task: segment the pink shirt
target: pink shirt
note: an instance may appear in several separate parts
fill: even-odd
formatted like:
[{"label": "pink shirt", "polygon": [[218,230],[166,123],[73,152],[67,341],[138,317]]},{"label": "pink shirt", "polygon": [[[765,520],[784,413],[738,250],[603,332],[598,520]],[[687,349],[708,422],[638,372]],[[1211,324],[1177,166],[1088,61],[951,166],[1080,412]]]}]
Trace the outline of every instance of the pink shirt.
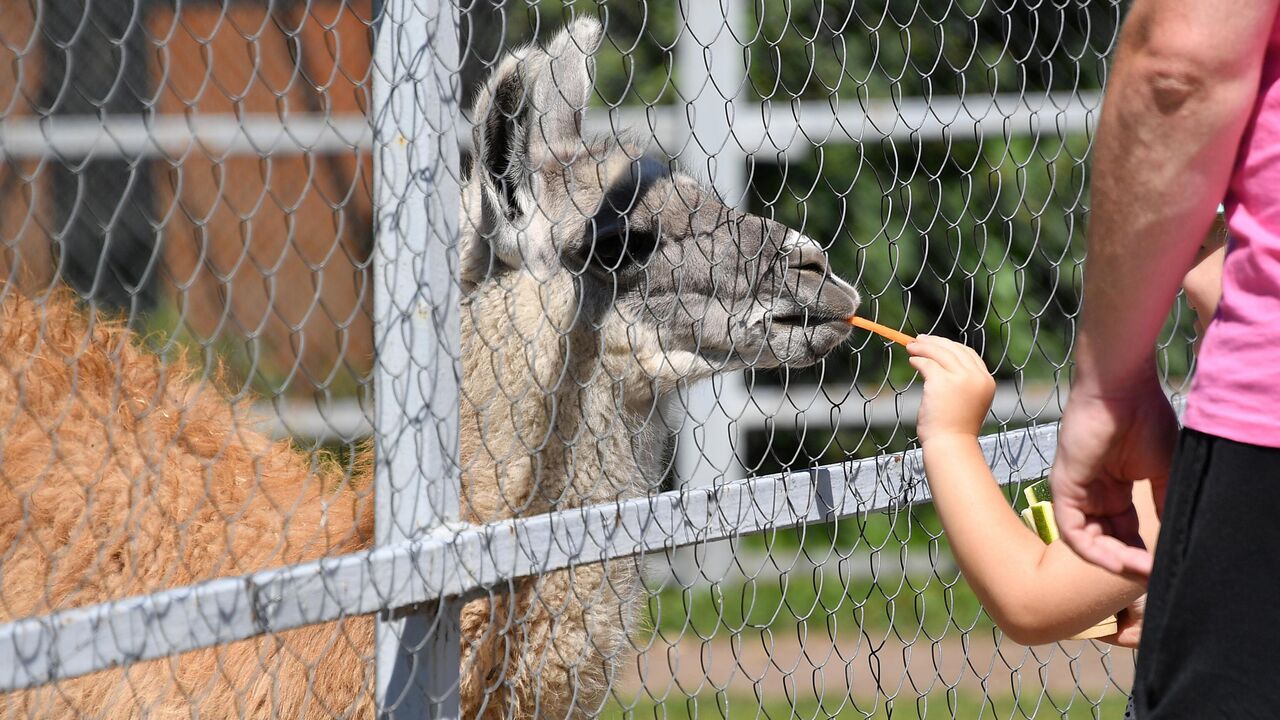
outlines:
[{"label": "pink shirt", "polygon": [[1230,239],[1224,270],[1222,300],[1202,343],[1184,420],[1186,426],[1214,436],[1265,447],[1280,447],[1280,81],[1280,28],[1272,36],[1263,67],[1259,96],[1242,141],[1225,203]]}]

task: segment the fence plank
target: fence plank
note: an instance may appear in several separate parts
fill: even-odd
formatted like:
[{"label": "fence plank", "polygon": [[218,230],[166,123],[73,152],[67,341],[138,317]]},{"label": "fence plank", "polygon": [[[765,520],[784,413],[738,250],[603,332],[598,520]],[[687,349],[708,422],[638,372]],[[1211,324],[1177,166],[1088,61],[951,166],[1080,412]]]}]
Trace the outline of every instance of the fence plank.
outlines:
[{"label": "fence plank", "polygon": [[[737,110],[746,86],[747,67],[738,38],[744,35],[747,13],[745,0],[681,0],[678,11],[687,29],[680,35],[676,48],[679,85],[686,102],[686,129],[689,139],[679,156],[710,182],[726,205],[747,210],[749,182],[747,160],[735,137]],[[706,381],[685,385],[667,410],[669,415],[678,417],[678,441],[674,452],[679,482],[694,486],[710,486],[742,478],[747,475],[738,452],[745,437],[736,421],[749,403],[743,372],[730,372]],[[715,543],[681,553],[672,559],[672,573],[689,583],[725,577],[733,568],[732,549],[725,543]]]}]

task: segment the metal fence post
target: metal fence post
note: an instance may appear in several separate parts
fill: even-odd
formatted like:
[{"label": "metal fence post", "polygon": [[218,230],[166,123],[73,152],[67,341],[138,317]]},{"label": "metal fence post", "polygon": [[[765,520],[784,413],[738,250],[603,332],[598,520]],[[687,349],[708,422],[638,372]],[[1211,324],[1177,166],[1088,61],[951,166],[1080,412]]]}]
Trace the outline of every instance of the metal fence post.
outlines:
[{"label": "metal fence post", "polygon": [[[727,205],[746,208],[747,170],[745,154],[734,136],[732,126],[739,93],[745,91],[746,66],[739,38],[746,22],[746,8],[742,0],[680,0],[680,13],[688,28],[679,38],[677,49],[680,91],[692,110],[692,139],[682,151],[682,160],[709,179]],[[735,418],[741,416],[748,402],[743,374],[735,371],[689,387],[682,394],[687,416],[683,418],[675,463],[680,481],[689,486],[705,486],[741,478],[744,472],[738,453],[741,438]],[[679,557],[672,568],[683,584],[722,579],[732,565],[732,547],[719,541],[695,548]]]},{"label": "metal fence post", "polygon": [[[384,0],[374,48],[373,91],[376,235],[374,256],[377,432],[375,482],[376,536],[379,546],[399,543],[456,518],[459,506],[458,420],[459,387],[459,324],[457,270],[459,179],[457,69],[458,65],[457,10],[448,0]],[[459,602],[448,598],[435,605],[382,614],[377,624],[377,699],[381,718],[458,718],[459,636]],[[390,579],[398,585],[422,581],[412,576]]]}]

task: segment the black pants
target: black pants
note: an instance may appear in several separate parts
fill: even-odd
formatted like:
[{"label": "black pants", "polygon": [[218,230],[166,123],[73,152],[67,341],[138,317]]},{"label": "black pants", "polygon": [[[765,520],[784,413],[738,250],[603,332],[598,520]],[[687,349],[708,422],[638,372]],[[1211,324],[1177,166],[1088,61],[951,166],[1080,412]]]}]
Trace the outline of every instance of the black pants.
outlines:
[{"label": "black pants", "polygon": [[1243,444],[1184,429],[1175,455],[1146,609],[1134,691],[1136,715],[1141,720],[1176,718],[1280,718],[1280,450]]}]

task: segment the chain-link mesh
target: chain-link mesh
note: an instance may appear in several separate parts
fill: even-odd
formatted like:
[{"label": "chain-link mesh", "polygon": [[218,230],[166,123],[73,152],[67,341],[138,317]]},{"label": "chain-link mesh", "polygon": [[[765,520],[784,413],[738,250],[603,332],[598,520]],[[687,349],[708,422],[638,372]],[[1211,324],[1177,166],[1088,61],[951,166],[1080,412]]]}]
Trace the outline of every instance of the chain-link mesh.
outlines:
[{"label": "chain-link mesh", "polygon": [[[854,311],[905,331],[953,337],[978,350],[999,382],[984,447],[1008,490],[1043,473],[1064,394],[1081,283],[1088,153],[1123,9],[1119,2],[647,0],[637,3],[356,0],[19,2],[0,4],[0,266],[5,278],[0,334],[0,622],[60,614],[63,620],[0,628],[0,648],[16,659],[2,704],[8,716],[371,717],[377,702],[391,713],[445,715],[454,695],[465,717],[1119,717],[1132,679],[1133,655],[1086,641],[1025,648],[1002,636],[958,572],[913,453],[920,381],[902,353],[844,323]],[[1174,391],[1191,373],[1190,318],[1176,310],[1161,341],[1162,372]],[[297,568],[124,606],[95,605],[291,565]]]}]

